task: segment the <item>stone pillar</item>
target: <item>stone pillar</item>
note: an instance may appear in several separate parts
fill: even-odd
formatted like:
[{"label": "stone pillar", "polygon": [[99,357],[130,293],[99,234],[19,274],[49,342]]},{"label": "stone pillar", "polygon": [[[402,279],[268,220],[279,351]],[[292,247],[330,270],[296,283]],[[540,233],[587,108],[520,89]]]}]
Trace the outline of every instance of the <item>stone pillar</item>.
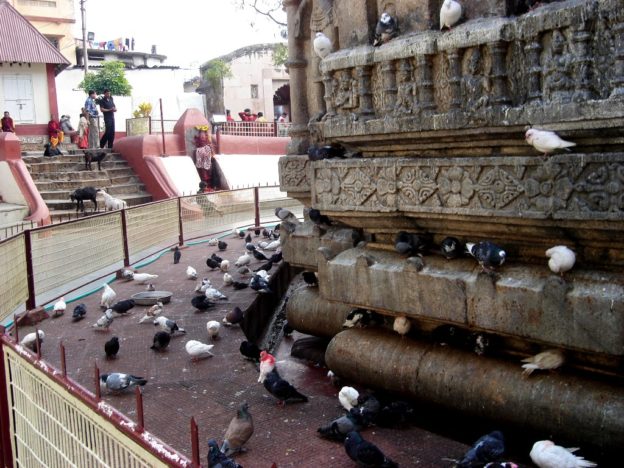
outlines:
[{"label": "stone pillar", "polygon": [[416,57],[417,65],[417,83],[419,95],[419,103],[423,112],[430,113],[436,110],[436,105],[434,99],[432,63],[432,56],[423,54]]},{"label": "stone pillar", "polygon": [[459,110],[462,104],[461,93],[461,69],[458,51],[454,49],[447,52],[448,66],[448,80],[450,88],[450,110],[452,111]]},{"label": "stone pillar", "polygon": [[528,70],[527,97],[527,102],[532,103],[541,103],[542,96],[541,83],[541,78],[542,68],[540,64],[540,52],[542,48],[540,42],[536,39],[528,41],[524,48],[526,58],[526,62]]},{"label": "stone pillar", "polygon": [[615,68],[613,80],[613,86],[614,88],[610,96],[612,98],[624,98],[624,21],[613,25],[614,38]]},{"label": "stone pillar", "polygon": [[365,120],[374,116],[374,112],[372,100],[371,78],[372,70],[372,66],[368,65],[356,67],[356,71],[358,80],[358,90],[360,107],[359,108],[359,116]]},{"label": "stone pillar", "polygon": [[497,42],[487,44],[492,58],[491,70],[492,88],[492,103],[496,106],[501,106],[508,105],[511,101],[508,94],[507,85],[507,76],[505,60],[505,56],[507,49],[507,43],[499,41]]},{"label": "stone pillar", "polygon": [[321,59],[314,52],[312,55],[313,79],[312,77],[313,87],[310,106],[311,106],[310,113],[313,117],[318,117],[325,114],[324,90],[323,81],[320,69],[320,63]]},{"label": "stone pillar", "polygon": [[309,145],[309,134],[307,128],[309,117],[307,102],[307,85],[306,72],[305,68],[307,64],[305,57],[304,40],[296,38],[294,29],[295,25],[295,17],[300,0],[284,0],[283,4],[287,13],[288,33],[288,60],[286,64],[289,70],[291,93],[291,115],[292,125],[289,132],[291,139],[288,149],[288,154],[301,154],[306,152]]},{"label": "stone pillar", "polygon": [[324,86],[324,97],[325,103],[326,113],[324,118],[330,118],[336,115],[333,98],[334,86],[334,80],[331,71],[325,71],[322,75],[322,79]]},{"label": "stone pillar", "polygon": [[592,95],[590,88],[590,78],[589,74],[590,68],[591,58],[588,53],[589,42],[593,36],[587,31],[584,22],[575,29],[572,35],[572,40],[574,44],[574,54],[572,62],[575,69],[575,75],[576,81],[575,86],[575,90],[573,94],[573,102],[583,102],[591,99]]},{"label": "stone pillar", "polygon": [[385,114],[391,114],[394,110],[396,102],[397,90],[395,61],[391,60],[382,63],[381,70],[383,75],[384,93],[384,98],[383,109]]}]

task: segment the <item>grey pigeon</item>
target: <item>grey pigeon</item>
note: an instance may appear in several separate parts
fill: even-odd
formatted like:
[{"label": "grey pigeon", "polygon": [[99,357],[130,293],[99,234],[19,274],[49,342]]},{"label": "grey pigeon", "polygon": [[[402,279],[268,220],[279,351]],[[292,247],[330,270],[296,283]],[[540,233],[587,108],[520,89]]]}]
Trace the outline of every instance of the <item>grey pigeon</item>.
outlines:
[{"label": "grey pigeon", "polygon": [[173,254],[174,260],[174,264],[178,264],[180,262],[181,256],[181,252],[178,246],[177,245],[174,249],[174,256]]},{"label": "grey pigeon", "polygon": [[489,462],[496,461],[504,455],[505,449],[504,438],[502,432],[498,431],[494,431],[479,438],[471,448],[466,453],[462,459],[458,462],[457,467],[460,468],[469,468],[475,466],[481,466]]},{"label": "grey pigeon", "polygon": [[275,209],[275,215],[281,220],[285,222],[290,223],[295,225],[300,224],[299,220],[293,213],[286,209],[279,207]]},{"label": "grey pigeon", "polygon": [[327,425],[319,427],[317,431],[322,437],[338,441],[343,442],[349,432],[356,431],[360,431],[364,426],[360,415],[356,408],[351,408],[348,413],[332,421]]},{"label": "grey pigeon", "polygon": [[243,445],[250,439],[253,434],[254,430],[253,420],[249,410],[248,404],[245,401],[239,408],[236,415],[231,420],[225,435],[223,443],[221,447],[221,452],[228,456],[244,450]]},{"label": "grey pigeon", "polygon": [[155,326],[160,326],[161,330],[167,332],[172,335],[177,331],[181,333],[187,333],[184,329],[179,327],[176,322],[167,318],[163,316],[159,316],[153,322]]},{"label": "grey pigeon", "polygon": [[210,439],[208,442],[209,450],[207,458],[208,458],[208,468],[242,468],[242,466],[236,463],[236,462],[220,451],[218,444],[215,439]]},{"label": "grey pigeon", "polygon": [[119,314],[123,314],[126,313],[135,306],[135,301],[132,299],[126,299],[128,300],[123,300],[118,302],[111,307],[111,309],[115,312]]},{"label": "grey pigeon", "polygon": [[118,352],[120,347],[119,342],[119,340],[117,336],[113,336],[112,338],[105,343],[104,348],[107,359],[112,359],[116,358]]},{"label": "grey pigeon", "polygon": [[489,241],[482,241],[477,243],[466,243],[466,249],[478,262],[482,267],[484,271],[488,270],[490,271],[497,267],[501,266],[504,262],[506,258],[506,252],[499,246]]},{"label": "grey pigeon", "polygon": [[100,388],[115,392],[120,392],[127,389],[130,389],[138,385],[143,387],[148,381],[142,377],[134,376],[129,374],[119,373],[112,373],[106,374],[100,374]]},{"label": "grey pigeon", "polygon": [[87,309],[85,303],[81,303],[76,306],[75,307],[72,314],[72,321],[76,322],[82,319],[86,316]]},{"label": "grey pigeon", "polygon": [[153,344],[150,349],[157,351],[161,351],[167,348],[169,344],[171,338],[171,334],[165,331],[159,331],[154,334],[153,340]]},{"label": "grey pigeon", "polygon": [[219,251],[223,251],[227,249],[228,244],[224,241],[220,241],[219,239],[217,246],[218,244],[218,249]]},{"label": "grey pigeon", "polygon": [[309,398],[297,391],[295,387],[285,380],[281,378],[276,369],[274,369],[269,373],[268,373],[263,383],[266,390],[278,399],[278,405],[283,405],[287,402],[307,402]]},{"label": "grey pigeon", "polygon": [[373,46],[379,46],[386,43],[397,36],[399,33],[398,23],[397,20],[387,13],[383,12],[376,26],[374,39]]},{"label": "grey pigeon", "polygon": [[361,466],[383,468],[398,468],[398,464],[390,459],[375,445],[363,439],[357,430],[348,433],[344,441],[345,451],[350,458]]},{"label": "grey pigeon", "polygon": [[462,256],[464,247],[462,243],[457,238],[453,237],[446,237],[441,241],[440,246],[440,252],[445,258],[449,259],[453,259],[458,258]]},{"label": "grey pigeon", "polygon": [[113,316],[112,309],[107,309],[104,313],[97,321],[93,326],[95,328],[108,330],[109,326],[112,324],[113,320]]},{"label": "grey pigeon", "polygon": [[252,278],[249,284],[250,288],[260,293],[265,293],[269,294],[272,292],[269,286],[269,282],[260,276],[256,274]]}]

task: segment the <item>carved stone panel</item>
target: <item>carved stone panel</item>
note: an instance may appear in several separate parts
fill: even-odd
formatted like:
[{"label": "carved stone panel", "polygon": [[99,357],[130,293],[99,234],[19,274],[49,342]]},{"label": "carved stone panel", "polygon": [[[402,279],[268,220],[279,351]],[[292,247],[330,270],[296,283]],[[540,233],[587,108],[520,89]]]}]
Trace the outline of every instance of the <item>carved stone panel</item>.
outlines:
[{"label": "carved stone panel", "polygon": [[279,167],[280,189],[286,192],[310,192],[310,186],[309,174],[310,166],[310,161],[307,155],[298,155],[294,156],[284,156],[279,159]]},{"label": "carved stone panel", "polygon": [[598,154],[554,156],[546,160],[538,157],[515,157],[428,159],[365,159],[338,161],[325,160],[314,163],[312,171],[312,203],[317,209],[333,211],[353,211],[426,213],[477,216],[567,220],[580,219],[622,220],[624,216],[624,154],[607,155]]}]

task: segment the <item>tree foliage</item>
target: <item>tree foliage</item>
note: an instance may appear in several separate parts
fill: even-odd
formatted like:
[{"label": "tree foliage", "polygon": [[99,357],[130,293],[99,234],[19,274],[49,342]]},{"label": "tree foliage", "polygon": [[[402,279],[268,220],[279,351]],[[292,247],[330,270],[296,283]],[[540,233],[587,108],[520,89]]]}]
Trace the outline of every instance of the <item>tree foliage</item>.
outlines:
[{"label": "tree foliage", "polygon": [[104,61],[101,70],[95,73],[88,73],[78,87],[86,91],[91,90],[95,90],[98,95],[102,94],[105,89],[110,89],[112,95],[119,96],[129,96],[133,88],[126,79],[124,70],[125,64],[120,61]]},{"label": "tree foliage", "polygon": [[286,28],[287,24],[284,18],[283,12],[282,0],[237,0],[238,4],[240,8],[246,8],[254,10],[259,15],[266,17],[283,28]]},{"label": "tree foliage", "polygon": [[216,59],[209,62],[206,69],[204,76],[205,80],[210,82],[214,88],[222,84],[223,79],[230,78],[233,76],[230,65],[224,61],[220,59]]},{"label": "tree foliage", "polygon": [[275,66],[280,66],[285,65],[288,59],[288,49],[286,45],[282,43],[280,43],[275,46],[273,53],[273,61]]}]

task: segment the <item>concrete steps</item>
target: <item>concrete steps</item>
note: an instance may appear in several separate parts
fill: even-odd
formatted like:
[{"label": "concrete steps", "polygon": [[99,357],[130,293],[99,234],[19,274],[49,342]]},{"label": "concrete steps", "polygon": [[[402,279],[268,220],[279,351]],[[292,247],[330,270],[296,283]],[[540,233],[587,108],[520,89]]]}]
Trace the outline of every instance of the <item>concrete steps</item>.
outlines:
[{"label": "concrete steps", "polygon": [[[151,195],[145,191],[145,187],[129,165],[120,155],[109,150],[101,150],[109,153],[101,164],[101,170],[97,171],[97,163],[92,163],[92,170],[86,170],[84,163],[84,154],[82,150],[72,149],[57,157],[44,157],[40,151],[26,151],[21,154],[42,197],[48,205],[53,222],[91,214],[93,207],[89,201],[85,202],[85,214],[76,212],[76,204],[70,200],[70,193],[79,188],[89,186],[106,189],[108,193],[117,198],[123,199],[130,207],[152,201]],[[98,197],[98,205],[101,212],[104,207],[103,197]]]}]

